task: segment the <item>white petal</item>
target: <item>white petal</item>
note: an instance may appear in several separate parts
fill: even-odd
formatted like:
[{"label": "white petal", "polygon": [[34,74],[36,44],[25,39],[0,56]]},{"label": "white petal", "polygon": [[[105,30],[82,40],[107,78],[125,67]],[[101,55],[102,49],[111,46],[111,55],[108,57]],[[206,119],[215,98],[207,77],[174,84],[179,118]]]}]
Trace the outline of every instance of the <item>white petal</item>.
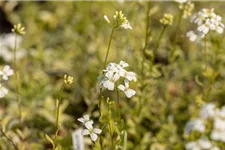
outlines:
[{"label": "white petal", "polygon": [[78,118],[77,120],[83,123],[84,123],[84,118]]},{"label": "white petal", "polygon": [[93,132],[97,134],[101,134],[102,130],[97,128],[94,128]]},{"label": "white petal", "polygon": [[95,133],[91,133],[90,136],[92,140],[92,141],[96,141],[98,137]]},{"label": "white petal", "polygon": [[89,115],[85,115],[82,117],[86,120],[89,120]]},{"label": "white petal", "polygon": [[7,75],[3,75],[3,79],[6,80],[8,80],[8,76]]},{"label": "white petal", "polygon": [[102,85],[109,90],[113,91],[114,89],[114,83],[108,80]]},{"label": "white petal", "polygon": [[92,123],[93,125],[93,123],[89,121],[84,124],[87,129],[89,130],[93,129]]},{"label": "white petal", "polygon": [[120,84],[118,87],[121,91],[124,91],[125,90],[125,86]]},{"label": "white petal", "polygon": [[104,75],[110,79],[112,79],[114,73],[112,72],[114,71],[109,71]]},{"label": "white petal", "polygon": [[90,134],[90,131],[86,129],[85,128],[82,132],[83,135],[87,135]]},{"label": "white petal", "polygon": [[130,98],[136,94],[136,91],[135,91],[131,89],[128,89],[124,92],[127,97]]}]

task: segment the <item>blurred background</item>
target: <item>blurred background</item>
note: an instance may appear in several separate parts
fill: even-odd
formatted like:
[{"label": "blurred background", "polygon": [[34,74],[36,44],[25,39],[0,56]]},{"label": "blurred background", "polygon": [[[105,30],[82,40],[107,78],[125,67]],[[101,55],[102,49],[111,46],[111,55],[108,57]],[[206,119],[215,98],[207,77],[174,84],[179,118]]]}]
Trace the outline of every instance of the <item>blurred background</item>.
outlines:
[{"label": "blurred background", "polygon": [[[41,1],[0,1],[0,59],[1,67],[7,65],[13,66],[13,51],[15,35],[10,32],[14,24],[21,23],[25,28],[26,34],[18,38],[18,44],[17,53],[21,87],[23,126],[17,129],[18,120],[17,103],[15,96],[15,85],[12,77],[5,85],[9,91],[8,95],[0,101],[0,124],[17,143],[22,145],[26,150],[45,149],[51,148],[43,133],[53,134],[55,121],[55,99],[59,96],[59,92],[63,82],[63,75],[68,74],[74,77],[74,84],[66,87],[62,97],[63,99],[60,121],[62,125],[60,131],[60,142],[64,150],[72,149],[71,133],[81,125],[76,120],[84,114],[91,114],[97,122],[98,114],[99,88],[97,78],[101,73],[111,31],[111,26],[102,18],[105,14],[112,22],[115,11],[122,10],[132,26],[133,30],[117,30],[113,37],[108,62],[118,62],[123,59],[130,65],[129,69],[137,74],[138,82],[131,86],[137,91],[137,95],[130,100],[121,94],[121,113],[125,121],[125,125],[128,132],[128,144],[127,149],[138,150],[183,150],[186,139],[183,133],[186,122],[197,115],[199,110],[199,98],[203,89],[196,82],[196,78],[202,79],[203,52],[201,43],[191,43],[185,33],[197,27],[190,23],[190,17],[183,19],[178,23],[180,12],[179,3],[171,1],[150,3],[150,42],[148,51],[155,46],[163,26],[159,21],[166,12],[174,15],[173,25],[168,27],[163,37],[156,59],[156,67],[145,80],[147,88],[143,94],[140,87],[142,79],[141,74],[142,51],[145,42],[146,14],[148,2],[137,1],[127,2],[118,1],[107,2]],[[219,107],[224,105],[225,90],[224,81],[225,73],[224,69],[225,63],[223,36],[212,33],[210,42],[208,46],[208,60],[213,70],[209,74],[217,73],[215,87],[209,101],[216,103]],[[193,2],[195,6],[193,14],[204,8],[214,8],[216,13],[224,19],[225,2]],[[141,96],[144,100],[144,104],[141,109],[137,114],[136,108]],[[0,139],[0,149],[10,149],[10,145]],[[104,95],[115,99],[115,93],[105,91]],[[221,44],[218,48],[218,38]],[[145,61],[148,65],[148,56]],[[215,53],[218,54],[215,61]],[[219,53],[215,49],[220,49]]]}]

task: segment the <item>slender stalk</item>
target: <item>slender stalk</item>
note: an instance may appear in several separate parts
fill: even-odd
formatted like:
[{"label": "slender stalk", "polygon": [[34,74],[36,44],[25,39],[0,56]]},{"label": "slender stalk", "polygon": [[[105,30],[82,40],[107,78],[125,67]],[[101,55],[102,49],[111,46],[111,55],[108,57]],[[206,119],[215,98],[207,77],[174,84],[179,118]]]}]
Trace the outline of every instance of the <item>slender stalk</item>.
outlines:
[{"label": "slender stalk", "polygon": [[105,69],[107,61],[110,48],[113,35],[115,28],[113,26],[111,33],[108,45],[106,56],[105,55],[104,67]]},{"label": "slender stalk", "polygon": [[117,108],[119,120],[119,123],[121,121],[121,117],[120,104],[119,91],[117,85],[116,86],[117,100]]},{"label": "slender stalk", "polygon": [[204,41],[204,57],[205,67],[205,71],[206,71],[208,66],[207,59],[207,47],[206,46],[207,40],[205,36]]},{"label": "slender stalk", "polygon": [[60,115],[59,116],[61,101],[62,95],[64,88],[65,84],[64,86],[64,82],[60,91],[60,94],[59,99],[56,100],[56,127],[55,138],[55,142],[56,140],[58,135],[59,127],[60,129],[59,121],[60,117],[59,119]]},{"label": "slender stalk", "polygon": [[17,58],[16,54],[17,44],[17,35],[16,33],[14,46],[13,53],[14,67],[15,77],[16,91],[16,98],[18,103],[19,117],[20,122],[22,121],[21,108],[21,100],[19,92],[19,75],[17,65]]},{"label": "slender stalk", "polygon": [[[142,77],[141,84],[141,89],[140,89],[142,93],[144,90],[144,81],[146,77],[144,73],[144,64],[146,60],[146,51],[148,47],[149,32],[150,22],[150,18],[149,14],[150,8],[151,4],[150,6],[150,2],[149,0],[148,5],[146,13],[146,21],[145,36],[145,45],[142,50],[142,58],[143,56],[141,67],[141,73]],[[141,96],[144,94],[140,94],[139,99],[140,97],[139,105],[137,109],[139,115],[143,101],[143,97]],[[152,61],[151,63],[153,63]]]},{"label": "slender stalk", "polygon": [[169,25],[164,25],[164,26],[161,32],[156,46],[155,53],[156,53],[159,47],[164,33],[165,33],[166,29],[168,26]]},{"label": "slender stalk", "polygon": [[1,132],[4,137],[11,143],[15,150],[19,150],[19,148],[17,146],[9,136],[7,136],[5,132],[1,129],[0,130]]}]

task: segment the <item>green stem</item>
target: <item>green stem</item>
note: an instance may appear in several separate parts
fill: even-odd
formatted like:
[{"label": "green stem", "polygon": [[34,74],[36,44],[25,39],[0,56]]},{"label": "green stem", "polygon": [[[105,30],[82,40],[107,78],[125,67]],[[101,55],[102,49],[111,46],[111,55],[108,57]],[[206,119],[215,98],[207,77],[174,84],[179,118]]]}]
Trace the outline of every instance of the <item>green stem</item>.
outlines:
[{"label": "green stem", "polygon": [[61,101],[62,95],[64,88],[64,82],[60,91],[60,94],[59,99],[56,100],[56,128],[55,137],[55,141],[56,141],[58,134],[59,129],[60,127],[59,122],[59,118],[60,114],[59,116]]},{"label": "green stem", "polygon": [[111,33],[108,45],[106,56],[105,55],[104,67],[105,69],[107,61],[110,48],[113,35],[115,28],[113,26]]},{"label": "green stem", "polygon": [[21,108],[21,100],[19,92],[19,75],[17,65],[17,58],[16,54],[17,44],[17,35],[16,33],[14,46],[13,53],[14,67],[15,77],[16,91],[16,98],[18,103],[19,117],[20,122],[22,121]]},{"label": "green stem", "polygon": [[1,132],[4,137],[11,143],[15,150],[20,150],[18,148],[11,138],[8,136],[6,134],[1,128],[0,130]]},{"label": "green stem", "polygon": [[[140,89],[141,91],[142,94],[144,90],[144,82],[146,77],[144,71],[144,64],[146,60],[146,56],[145,56],[147,48],[148,48],[149,31],[150,23],[150,18],[149,14],[150,8],[151,4],[150,6],[150,0],[148,3],[148,7],[146,13],[146,26],[145,30],[146,28],[145,33],[145,45],[143,49],[142,50],[142,58],[143,56],[141,67],[141,76],[142,74],[141,87]],[[141,93],[139,97],[140,99],[139,106],[137,108],[138,115],[140,114],[141,106],[143,102],[142,103],[143,99],[142,95]],[[152,58],[151,60],[153,60]]]},{"label": "green stem", "polygon": [[206,72],[208,64],[207,61],[207,49],[206,44],[207,40],[205,36],[204,41],[204,55],[205,69]]},{"label": "green stem", "polygon": [[169,25],[164,25],[164,26],[161,32],[156,46],[155,53],[156,53],[159,47],[164,33],[165,33],[166,29],[168,26]]},{"label": "green stem", "polygon": [[119,91],[117,86],[116,84],[116,88],[117,98],[117,108],[118,112],[119,122],[121,121],[121,115],[120,108],[120,104]]}]

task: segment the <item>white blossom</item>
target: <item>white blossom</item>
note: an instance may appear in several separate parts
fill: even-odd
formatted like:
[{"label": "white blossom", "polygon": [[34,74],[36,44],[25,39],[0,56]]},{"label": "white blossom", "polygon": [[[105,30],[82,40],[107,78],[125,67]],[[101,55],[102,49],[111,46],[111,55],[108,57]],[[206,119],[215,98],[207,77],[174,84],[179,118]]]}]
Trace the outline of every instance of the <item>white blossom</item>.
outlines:
[{"label": "white blossom", "polygon": [[204,137],[196,141],[192,141],[185,144],[185,146],[186,150],[212,150],[216,148],[217,147],[213,147],[212,144],[207,138]]},{"label": "white blossom", "polygon": [[125,85],[126,86],[122,85],[119,85],[118,88],[125,93],[125,95],[129,98],[130,98],[136,94],[136,91],[132,89],[129,88],[129,81],[127,80],[124,81]]},{"label": "white blossom", "polygon": [[[100,83],[99,86],[101,88],[109,89],[107,90],[113,91],[115,87],[115,85],[119,85],[118,88],[123,91],[125,92],[126,96],[130,98],[131,97],[137,92],[133,91],[135,90],[129,89],[129,82],[134,81],[136,82],[137,80],[136,74],[134,72],[128,71],[124,68],[127,68],[129,65],[124,61],[120,61],[119,64],[113,63],[109,63],[106,68],[106,69],[103,70],[103,75],[99,76],[98,79]],[[124,82],[125,80],[125,87],[124,85],[120,85],[121,79],[123,79]]]},{"label": "white blossom", "polygon": [[8,92],[9,91],[0,84],[0,98],[6,97],[5,96]]},{"label": "white blossom", "polygon": [[206,119],[214,117],[214,116],[216,113],[216,106],[212,103],[207,103],[209,104],[204,104],[201,109],[200,113],[200,117]]},{"label": "white blossom", "polygon": [[184,134],[188,134],[192,131],[197,131],[203,133],[205,130],[205,126],[202,120],[200,119],[197,119],[189,121],[186,125],[185,130],[184,132],[186,133]]},{"label": "white blossom", "polygon": [[196,14],[193,15],[191,19],[191,22],[197,24],[198,27],[197,28],[195,31],[191,31],[187,32],[187,37],[191,40],[189,41],[194,41],[199,38],[204,38],[205,36],[210,30],[215,31],[220,34],[223,33],[224,28],[224,24],[220,21],[222,21],[222,18],[218,15],[214,13],[214,9],[202,9],[201,11]]},{"label": "white blossom", "polygon": [[0,69],[0,76],[2,76],[3,80],[8,80],[8,77],[13,75],[14,72],[13,71],[10,67],[11,66],[6,65],[6,67],[5,65],[2,71]]},{"label": "white blossom", "polygon": [[95,142],[97,140],[98,136],[98,134],[101,134],[102,130],[97,128],[93,128],[92,123],[91,122],[87,122],[85,125],[86,129],[84,129],[82,133],[84,134],[82,135],[90,135],[90,136],[93,142],[94,141]]}]

